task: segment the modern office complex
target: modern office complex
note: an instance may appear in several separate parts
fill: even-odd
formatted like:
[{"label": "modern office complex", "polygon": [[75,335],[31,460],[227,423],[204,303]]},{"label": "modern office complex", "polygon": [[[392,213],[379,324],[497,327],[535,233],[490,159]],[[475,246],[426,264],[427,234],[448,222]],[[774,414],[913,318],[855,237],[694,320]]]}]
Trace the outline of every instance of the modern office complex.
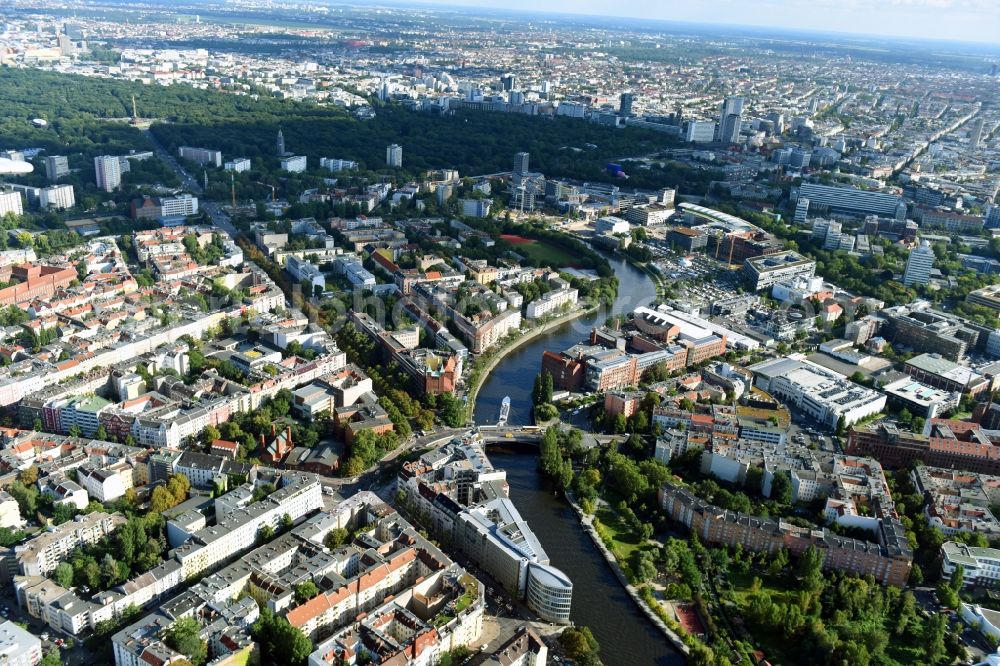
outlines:
[{"label": "modern office complex", "polygon": [[742,273],[743,281],[751,291],[761,291],[772,287],[779,282],[783,282],[796,277],[810,277],[815,274],[816,262],[795,252],[789,251],[782,253],[749,258],[744,261]]},{"label": "modern office complex", "polygon": [[906,212],[906,204],[899,195],[881,192],[870,191],[847,187],[837,187],[804,182],[799,188],[798,196],[809,200],[808,211],[823,209],[829,212],[842,213],[859,216],[872,215],[905,220]]},{"label": "modern office complex", "polygon": [[970,350],[985,348],[988,336],[993,329],[975,324],[952,314],[933,309],[928,301],[917,301],[911,304],[887,308],[881,311],[878,316],[882,323],[878,334],[892,343],[909,348],[917,352],[932,352],[952,361],[960,362]]},{"label": "modern office complex", "polygon": [[850,425],[879,412],[885,407],[886,395],[854,383],[838,373],[808,361],[799,361],[788,358],[777,358],[748,367],[755,374],[755,385],[793,404],[811,417],[832,428],[841,424]]}]

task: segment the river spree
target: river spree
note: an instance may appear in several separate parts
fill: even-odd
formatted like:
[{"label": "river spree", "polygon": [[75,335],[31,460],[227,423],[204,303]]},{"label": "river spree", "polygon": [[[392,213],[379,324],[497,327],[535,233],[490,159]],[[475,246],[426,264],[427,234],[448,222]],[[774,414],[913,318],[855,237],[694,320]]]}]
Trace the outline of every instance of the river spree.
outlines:
[{"label": "river spree", "polygon": [[656,287],[647,275],[624,261],[616,258],[608,258],[619,280],[618,298],[612,308],[601,308],[597,312],[569,322],[538,337],[507,355],[488,376],[478,393],[474,415],[475,421],[479,426],[495,423],[498,417],[502,399],[507,395],[512,399],[508,425],[531,425],[531,391],[535,377],[540,371],[542,353],[547,350],[561,351],[587,338],[593,326],[602,324],[610,315],[630,312],[637,306],[650,303],[656,296]]},{"label": "river spree", "polygon": [[[572,614],[573,623],[589,626],[602,647],[602,660],[610,666],[648,664],[682,664],[683,660],[662,634],[638,609],[609,568],[602,555],[582,529],[571,507],[554,493],[537,471],[537,450],[530,448],[490,448],[490,458],[495,466],[506,470],[512,499],[548,553],[552,564],[566,573],[574,583]],[[483,425],[496,422],[502,399],[508,395],[511,400],[509,423],[514,426],[531,424],[531,387],[540,367],[542,353],[547,350],[560,351],[586,338],[593,326],[603,323],[609,315],[628,312],[655,299],[656,289],[648,276],[621,260],[611,259],[611,264],[619,279],[618,299],[613,307],[568,323],[533,340],[504,358],[485,381],[478,395],[475,413],[476,424]]]},{"label": "river spree", "polygon": [[570,577],[574,585],[571,618],[575,624],[589,626],[601,647],[602,661],[609,666],[667,665],[671,666],[683,664],[683,659],[663,635],[640,611],[621,585],[589,537],[580,526],[574,511],[565,500],[555,495],[537,470],[537,450],[528,446],[517,448],[490,448],[489,457],[494,466],[506,470],[511,499],[541,542],[552,563]]}]

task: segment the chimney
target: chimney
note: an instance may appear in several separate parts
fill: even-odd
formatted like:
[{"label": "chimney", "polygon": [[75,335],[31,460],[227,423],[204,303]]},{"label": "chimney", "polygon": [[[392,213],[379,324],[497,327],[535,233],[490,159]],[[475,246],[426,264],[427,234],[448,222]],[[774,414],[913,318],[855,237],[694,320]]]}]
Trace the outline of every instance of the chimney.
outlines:
[{"label": "chimney", "polygon": [[286,429],[286,440],[289,451],[293,447],[292,440],[292,435],[290,425]]},{"label": "chimney", "polygon": [[276,435],[276,431],[274,423],[271,424],[272,433],[272,437],[274,437]]}]

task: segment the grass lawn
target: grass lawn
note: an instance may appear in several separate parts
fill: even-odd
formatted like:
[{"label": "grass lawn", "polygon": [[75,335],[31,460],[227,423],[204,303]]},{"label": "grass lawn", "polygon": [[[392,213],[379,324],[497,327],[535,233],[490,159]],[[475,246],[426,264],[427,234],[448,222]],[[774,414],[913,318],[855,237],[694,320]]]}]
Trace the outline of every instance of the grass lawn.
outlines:
[{"label": "grass lawn", "polygon": [[595,514],[602,525],[611,535],[613,542],[612,552],[623,562],[627,562],[632,553],[640,547],[639,539],[620,518],[616,511],[604,505]]},{"label": "grass lawn", "polygon": [[549,265],[554,268],[571,267],[577,263],[578,257],[558,247],[542,242],[544,241],[531,240],[530,242],[517,244],[514,249],[517,253],[528,257],[540,263]]}]

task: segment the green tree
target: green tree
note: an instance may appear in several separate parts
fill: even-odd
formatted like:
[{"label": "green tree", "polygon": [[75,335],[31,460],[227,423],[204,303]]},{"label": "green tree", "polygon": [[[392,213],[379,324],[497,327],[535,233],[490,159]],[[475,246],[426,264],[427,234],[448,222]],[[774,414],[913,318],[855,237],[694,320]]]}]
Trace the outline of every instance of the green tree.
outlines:
[{"label": "green tree", "polygon": [[592,666],[600,663],[599,654],[599,645],[588,627],[571,627],[564,630],[559,637],[559,641],[567,656],[576,663],[585,666]]},{"label": "green tree", "polygon": [[635,580],[640,583],[651,580],[656,577],[657,571],[653,557],[650,552],[643,550],[634,550],[629,562],[632,573]]},{"label": "green tree", "polygon": [[297,603],[301,604],[318,595],[320,591],[316,584],[313,581],[309,580],[295,586],[294,591],[294,595]]},{"label": "green tree", "polygon": [[67,562],[61,562],[56,568],[53,573],[53,578],[60,587],[69,588],[73,586],[73,567]]},{"label": "green tree", "polygon": [[207,642],[200,637],[200,627],[197,621],[191,617],[183,617],[174,622],[165,632],[164,641],[170,648],[186,656],[194,666],[201,666],[206,663],[208,656]]},{"label": "green tree", "polygon": [[52,650],[47,653],[39,663],[39,666],[61,666],[62,662],[60,654],[58,650]]},{"label": "green tree", "polygon": [[793,494],[793,488],[789,473],[786,471],[782,470],[774,473],[772,477],[770,498],[781,504],[788,505],[792,504]]},{"label": "green tree", "polygon": [[824,580],[822,570],[824,556],[823,552],[814,546],[810,546],[799,558],[797,575],[801,582],[802,588],[808,592],[817,593],[821,591],[824,585]]},{"label": "green tree", "polygon": [[951,574],[949,580],[949,585],[956,593],[960,591],[964,583],[964,579],[965,569],[963,565],[960,564],[955,566],[955,568]]},{"label": "green tree", "polygon": [[312,650],[312,643],[299,629],[292,627],[286,618],[275,616],[273,612],[265,608],[257,621],[252,627],[251,632],[260,645],[261,663],[268,664],[287,664],[291,666],[304,666],[309,655]]},{"label": "green tree", "polygon": [[332,549],[336,548],[346,543],[350,535],[346,529],[342,528],[334,528],[325,535],[323,542],[326,547]]}]

